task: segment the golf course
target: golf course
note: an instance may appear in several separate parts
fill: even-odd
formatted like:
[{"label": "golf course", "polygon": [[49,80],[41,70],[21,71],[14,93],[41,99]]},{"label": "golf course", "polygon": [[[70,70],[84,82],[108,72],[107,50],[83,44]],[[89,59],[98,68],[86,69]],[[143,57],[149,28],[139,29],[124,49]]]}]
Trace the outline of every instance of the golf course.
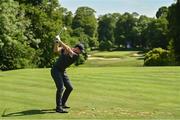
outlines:
[{"label": "golf course", "polygon": [[50,68],[38,69],[23,69],[1,72],[0,73],[0,109],[1,119],[5,120],[8,119],[60,119],[64,120],[73,119],[125,119],[180,119],[180,67],[143,67],[143,53],[136,51],[126,51],[104,52],[100,52],[96,51],[91,53],[86,63],[78,67],[72,66],[66,70],[73,84],[74,89],[68,101],[68,105],[71,107],[68,114],[63,114],[57,113],[53,110],[55,107],[55,85],[50,75]]},{"label": "golf course", "polygon": [[0,120],[180,120],[180,0],[80,0],[0,0]]}]

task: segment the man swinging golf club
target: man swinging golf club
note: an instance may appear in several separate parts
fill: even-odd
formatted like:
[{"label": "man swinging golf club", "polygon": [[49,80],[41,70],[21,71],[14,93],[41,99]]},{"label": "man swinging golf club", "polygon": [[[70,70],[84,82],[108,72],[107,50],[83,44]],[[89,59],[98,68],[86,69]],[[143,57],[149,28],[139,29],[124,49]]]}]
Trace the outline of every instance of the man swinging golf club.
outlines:
[{"label": "man swinging golf club", "polygon": [[[71,108],[66,105],[66,102],[70,94],[73,89],[72,85],[66,73],[66,68],[68,67],[76,61],[79,56],[79,54],[83,52],[84,51],[84,47],[83,44],[78,44],[73,48],[71,48],[67,45],[63,43],[58,35],[55,40],[53,51],[56,53],[60,54],[59,57],[53,66],[51,70],[51,75],[56,85],[57,90],[56,93],[56,112],[61,113],[69,113],[65,110],[64,109],[69,108]],[[66,89],[64,90],[64,85]]]}]

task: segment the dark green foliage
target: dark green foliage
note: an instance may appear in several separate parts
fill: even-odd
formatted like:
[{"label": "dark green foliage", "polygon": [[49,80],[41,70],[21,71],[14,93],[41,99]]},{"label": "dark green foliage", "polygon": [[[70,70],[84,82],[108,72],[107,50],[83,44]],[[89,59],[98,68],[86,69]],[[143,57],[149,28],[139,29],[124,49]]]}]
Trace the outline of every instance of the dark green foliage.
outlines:
[{"label": "dark green foliage", "polygon": [[2,49],[5,49],[1,51],[1,55],[3,59],[2,60],[1,62],[4,63],[0,66],[1,68],[1,70],[6,70],[17,69],[31,67],[35,67],[33,63],[35,62],[36,58],[36,54],[34,49],[29,47],[30,46],[25,46],[19,43],[15,43],[17,44],[14,44],[7,46]]},{"label": "dark green foliage", "polygon": [[120,46],[120,45],[126,48],[128,44],[132,47],[133,47],[133,48],[137,46],[136,42],[138,39],[139,29],[138,31],[137,23],[138,19],[136,18],[135,14],[125,13],[120,17],[119,18],[119,19],[116,24],[115,33],[114,32],[115,36],[115,41],[116,45]]},{"label": "dark green foliage", "polygon": [[58,0],[50,0],[52,1],[46,0],[15,0],[15,2],[12,0],[2,0],[0,3],[0,35],[0,58],[1,56],[0,62],[0,66],[1,70],[5,70],[22,68],[38,66],[36,67],[51,67],[54,62],[55,57],[52,50],[54,37],[58,34],[62,27],[66,24],[68,31],[62,34],[62,40],[66,43],[70,45],[74,45],[77,43],[78,39],[70,36],[72,32],[71,26],[72,22],[72,13],[68,11],[64,8],[60,7]]},{"label": "dark green foliage", "polygon": [[[98,18],[98,25],[99,23],[98,30],[98,40],[99,42],[104,41],[108,41],[108,40],[112,42],[113,46],[124,48],[137,48],[150,49],[158,47],[161,47],[165,49],[167,48],[169,42],[168,33],[168,22],[166,19],[168,10],[167,7],[163,7],[159,9],[157,13],[158,19],[151,18],[144,16],[140,16],[139,18],[137,13],[125,13],[122,15],[116,13],[103,15]],[[103,42],[100,44],[104,44]]]},{"label": "dark green foliage", "polygon": [[36,6],[36,5],[40,5],[43,1],[44,0],[15,0],[13,1],[18,1],[19,3],[30,4]]},{"label": "dark green foliage", "polygon": [[[38,49],[40,50],[39,61],[40,59],[38,66],[41,67],[49,67],[53,65],[52,60],[54,55],[53,54],[52,49],[54,36],[57,35],[58,31],[62,28],[62,21],[63,13],[61,12],[63,8],[60,8],[57,0],[50,1],[52,2],[44,1],[42,4],[42,6],[38,6],[32,7],[31,5],[27,5],[25,9],[26,9],[26,17],[28,17],[31,21],[31,25],[29,28],[30,31],[32,31],[33,35],[35,41],[40,40],[39,44],[38,45]],[[34,47],[33,43],[32,45],[31,43],[31,47]]]},{"label": "dark green foliage", "polygon": [[74,31],[72,35],[75,37],[78,37],[80,42],[84,43],[89,47],[93,47],[97,45],[98,44],[97,41],[97,21],[95,17],[95,10],[91,9],[93,8],[85,7],[79,7],[76,11],[75,15],[73,19],[72,24],[73,31]]},{"label": "dark green foliage", "polygon": [[[94,13],[95,12],[93,9],[86,7],[82,7],[78,9],[74,18],[72,13],[65,8],[61,7],[58,0],[50,0],[52,1],[46,0],[2,0],[0,4],[0,13],[1,11],[0,18],[0,58],[1,56],[0,64],[1,70],[15,69],[19,68],[34,67],[34,66],[41,67],[51,67],[55,60],[55,56],[52,50],[54,37],[60,32],[63,26],[67,26],[67,31],[61,34],[62,41],[71,46],[74,46],[75,44],[80,42],[84,43],[86,48],[98,45],[97,38],[97,31],[96,33],[97,26],[97,22]],[[83,24],[78,24],[77,28],[70,28],[76,24],[73,24],[78,22]]]},{"label": "dark green foliage", "polygon": [[8,1],[1,1],[0,6],[0,8],[3,8],[0,11],[0,54],[1,59],[0,60],[0,69],[2,70],[17,69],[22,68],[35,66],[33,64],[33,60],[35,59],[35,55],[36,53],[34,49],[29,46],[29,43],[27,38],[25,35],[26,28],[29,26],[29,21],[25,19],[24,18],[24,11],[21,10],[20,7],[17,2],[15,2],[11,0],[6,0]]},{"label": "dark green foliage", "polygon": [[65,26],[71,26],[72,25],[73,15],[71,11],[69,11],[65,13],[64,20],[63,19]]},{"label": "dark green foliage", "polygon": [[111,50],[111,49],[113,46],[112,42],[110,41],[101,41],[99,45],[99,49],[102,50]]},{"label": "dark green foliage", "polygon": [[[52,50],[54,37],[58,34],[63,27],[66,26],[68,30],[61,34],[62,41],[71,46],[71,47],[80,42],[84,44],[87,49],[97,49],[98,46],[100,50],[111,50],[115,48],[122,49],[151,49],[159,47],[166,49],[168,48],[171,52],[172,57],[175,56],[177,62],[180,61],[180,14],[178,13],[180,10],[180,5],[179,1],[168,8],[166,7],[160,7],[156,14],[157,19],[144,16],[140,16],[136,13],[125,13],[121,15],[120,13],[105,14],[96,18],[94,9],[87,7],[79,7],[76,11],[74,15],[65,8],[61,7],[58,0],[1,0],[0,5],[0,69],[3,70],[16,69],[30,67],[51,67],[55,60],[55,56]],[[82,64],[86,60],[87,54],[85,55],[81,55],[76,65]]]},{"label": "dark green foliage", "polygon": [[75,29],[82,28],[84,33],[91,37],[94,37],[96,33],[97,26],[97,22],[95,17],[95,13],[94,15],[95,11],[94,10],[88,7],[79,7],[76,12],[75,15],[75,16],[72,23],[72,28]]},{"label": "dark green foliage", "polygon": [[172,4],[169,8],[168,16],[169,26],[169,36],[171,40],[172,38],[172,47],[174,51],[175,57],[177,62],[180,64],[180,13],[179,15],[180,7],[180,3],[178,0],[176,4]]},{"label": "dark green foliage", "polygon": [[165,6],[164,6],[160,8],[159,9],[156,14],[157,19],[158,18],[162,17],[166,18],[168,14],[168,8]]},{"label": "dark green foliage", "polygon": [[168,26],[168,21],[164,18],[160,18],[158,19],[153,19],[149,24],[147,28],[144,33],[146,41],[146,43],[147,47],[152,49],[153,48],[161,47],[162,48],[166,49],[168,45],[169,41],[167,35],[168,31],[167,24]]},{"label": "dark green foliage", "polygon": [[144,60],[144,65],[147,66],[163,66],[172,65],[171,62],[172,60],[170,59],[172,59],[169,51],[165,50],[161,48],[156,48],[152,50],[147,53],[146,54]]},{"label": "dark green foliage", "polygon": [[98,20],[98,38],[99,42],[103,41],[107,41],[109,40],[114,44],[115,39],[114,36],[114,30],[116,26],[116,23],[121,15],[117,13],[112,13],[114,14],[106,14],[104,15],[99,17]]},{"label": "dark green foliage", "polygon": [[146,49],[148,47],[148,43],[146,37],[147,33],[146,35],[146,31],[149,25],[152,20],[152,18],[148,18],[147,16],[141,15],[138,20],[137,26],[138,28],[138,41],[139,43],[138,44],[140,48]]},{"label": "dark green foliage", "polygon": [[74,66],[82,65],[80,64],[84,64],[88,57],[87,52],[80,54],[78,58],[74,64],[76,65]]}]

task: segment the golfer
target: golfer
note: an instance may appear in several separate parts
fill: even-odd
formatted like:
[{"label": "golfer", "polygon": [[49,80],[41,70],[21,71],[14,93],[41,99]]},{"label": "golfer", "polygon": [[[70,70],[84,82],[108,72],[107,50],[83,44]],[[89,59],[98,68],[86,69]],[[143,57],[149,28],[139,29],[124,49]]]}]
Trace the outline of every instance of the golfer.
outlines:
[{"label": "golfer", "polygon": [[[75,62],[78,58],[80,53],[81,53],[84,51],[84,47],[83,44],[78,44],[73,48],[71,48],[67,45],[62,42],[59,36],[56,36],[56,40],[55,41],[53,50],[54,52],[59,54],[59,57],[53,66],[51,70],[51,75],[55,83],[57,89],[56,94],[56,112],[61,113],[69,113],[65,110],[63,109],[70,108],[66,104],[68,98],[70,94],[73,89],[73,87],[66,73],[66,68],[68,67]],[[64,91],[64,87],[65,85],[65,89]]]}]

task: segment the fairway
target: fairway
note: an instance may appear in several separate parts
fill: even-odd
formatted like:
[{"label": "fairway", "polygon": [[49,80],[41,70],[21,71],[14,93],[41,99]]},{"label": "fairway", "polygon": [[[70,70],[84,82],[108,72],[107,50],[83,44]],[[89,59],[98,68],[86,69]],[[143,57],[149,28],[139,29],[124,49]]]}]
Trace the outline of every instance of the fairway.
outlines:
[{"label": "fairway", "polygon": [[89,52],[90,56],[86,62],[86,63],[80,66],[85,67],[110,67],[108,66],[115,67],[128,67],[132,66],[136,67],[143,66],[143,58],[144,54],[142,52],[138,51],[114,51],[110,52],[104,51],[92,51],[94,52]]},{"label": "fairway", "polygon": [[0,72],[0,107],[1,119],[64,119],[62,120],[69,119],[128,119],[132,118],[145,119],[180,119],[180,67],[78,67],[71,67],[68,72],[74,86],[74,90],[71,95],[69,100],[69,104],[71,107],[68,114],[64,114],[54,113],[51,109],[55,108],[55,86],[50,76],[50,69],[29,69]]},{"label": "fairway", "polygon": [[180,0],[80,0],[0,0],[0,120],[180,120]]}]

